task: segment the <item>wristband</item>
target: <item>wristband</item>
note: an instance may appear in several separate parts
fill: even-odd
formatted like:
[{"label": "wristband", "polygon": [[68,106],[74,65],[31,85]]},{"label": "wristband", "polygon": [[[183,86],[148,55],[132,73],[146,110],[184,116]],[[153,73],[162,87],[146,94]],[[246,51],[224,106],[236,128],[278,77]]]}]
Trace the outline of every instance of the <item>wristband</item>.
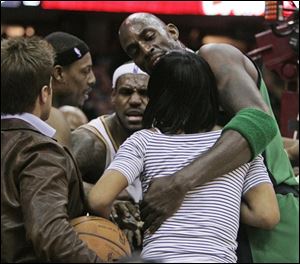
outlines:
[{"label": "wristband", "polygon": [[268,114],[260,110],[252,108],[246,108],[239,111],[223,129],[222,132],[223,133],[227,130],[234,130],[240,133],[247,141],[250,147],[252,155],[251,160],[255,158],[258,154],[262,153],[278,132],[277,124],[274,118]]}]

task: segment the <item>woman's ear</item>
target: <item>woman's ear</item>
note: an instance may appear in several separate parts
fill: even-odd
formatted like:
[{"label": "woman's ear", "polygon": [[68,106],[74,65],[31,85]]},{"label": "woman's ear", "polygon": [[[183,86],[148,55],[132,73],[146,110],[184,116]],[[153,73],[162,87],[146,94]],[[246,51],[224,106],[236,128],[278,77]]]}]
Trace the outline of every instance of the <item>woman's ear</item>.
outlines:
[{"label": "woman's ear", "polygon": [[171,24],[171,23],[166,26],[167,27],[167,31],[172,35],[173,39],[177,41],[179,38],[179,31],[177,27],[173,24]]}]

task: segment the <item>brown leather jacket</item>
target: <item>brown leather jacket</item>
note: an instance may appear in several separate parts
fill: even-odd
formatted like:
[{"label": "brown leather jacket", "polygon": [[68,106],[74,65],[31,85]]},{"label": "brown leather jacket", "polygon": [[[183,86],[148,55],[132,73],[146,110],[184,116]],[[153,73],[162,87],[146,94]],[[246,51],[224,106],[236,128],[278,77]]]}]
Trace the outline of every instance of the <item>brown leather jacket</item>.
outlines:
[{"label": "brown leather jacket", "polygon": [[3,119],[1,123],[1,262],[100,262],[99,258],[79,239],[76,233],[70,225],[69,220],[84,214],[84,196],[81,176],[71,154],[54,140],[42,134],[26,122],[18,119]]}]

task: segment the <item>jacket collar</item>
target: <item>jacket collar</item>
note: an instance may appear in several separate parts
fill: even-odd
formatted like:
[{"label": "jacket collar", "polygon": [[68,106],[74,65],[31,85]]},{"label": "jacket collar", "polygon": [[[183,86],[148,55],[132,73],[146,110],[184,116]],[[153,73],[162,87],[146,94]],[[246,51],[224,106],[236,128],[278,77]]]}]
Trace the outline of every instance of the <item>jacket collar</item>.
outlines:
[{"label": "jacket collar", "polygon": [[[21,113],[23,114],[11,115],[1,115],[1,126],[2,128],[2,123],[8,123],[6,122],[2,122],[2,120],[14,120],[16,121],[8,122],[10,126],[5,128],[7,129],[21,129],[27,127],[27,129],[29,129],[37,131],[49,137],[53,137],[56,131],[54,128],[53,128],[36,116],[32,114],[28,113]],[[23,122],[17,122],[17,120],[21,121],[25,121]]]}]

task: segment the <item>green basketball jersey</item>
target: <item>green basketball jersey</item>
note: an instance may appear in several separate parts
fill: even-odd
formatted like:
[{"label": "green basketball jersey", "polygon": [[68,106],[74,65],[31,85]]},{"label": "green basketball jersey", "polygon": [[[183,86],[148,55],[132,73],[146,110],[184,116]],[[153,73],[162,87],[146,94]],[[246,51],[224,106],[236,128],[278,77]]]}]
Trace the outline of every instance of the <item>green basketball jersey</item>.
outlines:
[{"label": "green basketball jersey", "polygon": [[[289,185],[298,185],[287,153],[284,148],[282,139],[278,125],[277,124],[278,132],[275,137],[267,147],[265,153],[266,164],[269,171],[273,176],[277,184],[285,183]],[[263,80],[261,80],[260,91],[265,102],[269,107],[272,110],[269,97],[266,86]],[[275,119],[273,111],[271,113]]]},{"label": "green basketball jersey", "polygon": [[[252,255],[253,263],[299,263],[299,198],[292,193],[284,194],[277,193],[276,194],[280,212],[280,223],[272,230],[265,230],[248,226],[247,228],[248,232],[247,232]],[[284,183],[291,186],[296,186],[298,185],[290,162],[287,154],[284,149],[283,142],[278,125],[278,132],[276,136],[267,147],[264,154],[266,166],[271,174],[272,174],[277,185]],[[266,103],[271,108],[270,102],[266,86],[261,80],[260,91]]]}]

